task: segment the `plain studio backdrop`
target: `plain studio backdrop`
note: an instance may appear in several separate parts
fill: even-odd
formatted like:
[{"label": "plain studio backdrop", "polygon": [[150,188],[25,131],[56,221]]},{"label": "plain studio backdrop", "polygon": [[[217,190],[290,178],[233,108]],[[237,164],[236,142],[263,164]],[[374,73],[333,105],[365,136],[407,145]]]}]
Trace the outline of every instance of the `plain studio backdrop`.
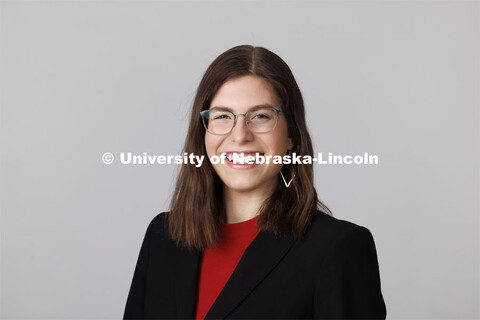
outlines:
[{"label": "plain studio backdrop", "polygon": [[[156,214],[167,210],[178,165],[124,165],[119,162],[120,153],[175,155],[181,152],[195,91],[206,68],[222,52],[241,43],[262,46],[280,55],[290,66],[304,95],[306,113],[316,152],[352,155],[367,153],[379,156],[379,165],[315,165],[317,192],[337,217],[369,228],[374,236],[379,260],[382,289],[390,319],[479,319],[479,157],[480,1],[331,1],[325,2],[241,1],[1,1],[1,57],[1,316],[5,319],[117,319],[122,316],[136,261],[147,225]],[[103,164],[102,155],[110,151],[116,158],[112,165]]]}]

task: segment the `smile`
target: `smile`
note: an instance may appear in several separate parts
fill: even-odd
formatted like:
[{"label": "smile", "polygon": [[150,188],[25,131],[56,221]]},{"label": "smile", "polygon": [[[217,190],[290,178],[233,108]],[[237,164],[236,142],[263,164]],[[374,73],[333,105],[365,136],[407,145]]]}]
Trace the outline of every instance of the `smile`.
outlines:
[{"label": "smile", "polygon": [[236,169],[248,169],[253,168],[257,165],[256,158],[264,155],[264,153],[256,151],[248,151],[240,152],[233,151],[229,152],[224,152],[220,155],[226,160],[225,163],[229,166]]}]

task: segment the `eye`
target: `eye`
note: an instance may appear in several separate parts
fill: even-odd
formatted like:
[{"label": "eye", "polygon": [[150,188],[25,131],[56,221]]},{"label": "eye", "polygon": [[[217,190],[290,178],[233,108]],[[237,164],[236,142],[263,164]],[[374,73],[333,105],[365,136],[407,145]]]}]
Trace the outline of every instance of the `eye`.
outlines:
[{"label": "eye", "polygon": [[231,120],[233,119],[233,115],[231,112],[223,110],[217,109],[209,111],[209,115],[211,120],[215,120],[222,121]]},{"label": "eye", "polygon": [[254,122],[261,123],[269,121],[274,118],[275,114],[274,114],[269,110],[256,110],[249,116],[249,120]]},{"label": "eye", "polygon": [[219,115],[215,115],[213,119],[216,120],[226,119],[230,119],[232,118],[228,115],[226,114],[221,114]]},{"label": "eye", "polygon": [[265,114],[258,113],[260,114],[255,114],[253,118],[254,119],[268,119],[270,118],[269,115]]}]

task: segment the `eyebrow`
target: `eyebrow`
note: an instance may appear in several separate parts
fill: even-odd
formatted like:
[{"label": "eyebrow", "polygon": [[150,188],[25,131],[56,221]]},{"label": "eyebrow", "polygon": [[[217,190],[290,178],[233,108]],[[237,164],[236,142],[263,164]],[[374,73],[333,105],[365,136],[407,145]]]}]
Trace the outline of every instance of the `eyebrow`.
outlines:
[{"label": "eyebrow", "polygon": [[[264,104],[260,104],[252,106],[247,110],[250,110],[259,107],[275,107],[267,103]],[[216,109],[222,109],[227,110],[233,112],[233,111],[230,107],[226,106],[214,106],[209,108],[211,109],[209,110]]]}]

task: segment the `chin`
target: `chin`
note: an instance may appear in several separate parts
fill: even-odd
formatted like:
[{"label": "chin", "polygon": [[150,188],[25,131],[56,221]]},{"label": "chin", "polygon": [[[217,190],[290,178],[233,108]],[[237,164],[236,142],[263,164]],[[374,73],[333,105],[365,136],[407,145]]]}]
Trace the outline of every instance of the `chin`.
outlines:
[{"label": "chin", "polygon": [[271,183],[275,182],[271,179],[263,181],[256,179],[251,179],[246,178],[240,179],[228,179],[222,180],[226,188],[239,192],[250,192],[255,190],[260,191],[264,189],[268,189]]},{"label": "chin", "polygon": [[230,189],[239,192],[247,192],[252,191],[258,188],[260,186],[257,184],[252,184],[251,180],[250,182],[230,182],[224,183],[225,186]]}]

